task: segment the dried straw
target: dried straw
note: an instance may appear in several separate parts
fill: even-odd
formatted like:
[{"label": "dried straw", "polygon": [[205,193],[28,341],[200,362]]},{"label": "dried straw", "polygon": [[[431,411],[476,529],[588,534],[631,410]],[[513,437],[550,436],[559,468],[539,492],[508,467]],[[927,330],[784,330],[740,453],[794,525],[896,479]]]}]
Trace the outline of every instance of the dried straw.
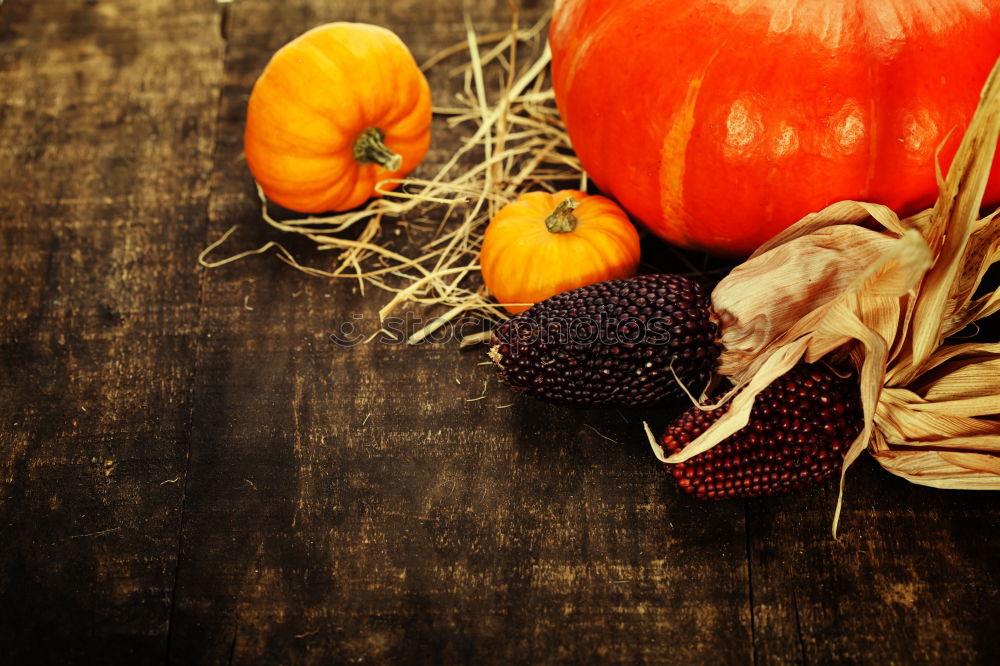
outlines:
[{"label": "dried straw", "polygon": [[[437,307],[445,311],[407,340],[413,345],[460,315],[472,315],[495,322],[508,318],[501,305],[490,299],[478,276],[478,256],[485,227],[496,211],[526,189],[539,188],[553,191],[561,185],[586,188],[586,178],[555,108],[554,96],[547,82],[548,46],[541,47],[548,15],[529,28],[519,28],[515,9],[510,31],[477,36],[471,22],[466,18],[466,39],[435,54],[424,63],[422,68],[440,67],[464,53],[468,57],[448,72],[463,79],[463,88],[448,105],[434,107],[434,114],[445,118],[448,128],[473,130],[449,160],[430,178],[409,177],[398,181],[396,190],[379,189],[380,196],[359,209],[336,215],[280,220],[270,213],[267,198],[258,186],[262,218],[274,229],[310,239],[319,250],[336,252],[333,264],[320,268],[302,263],[284,246],[276,241],[218,260],[208,261],[208,256],[226,242],[236,227],[229,229],[199,255],[199,264],[212,268],[270,251],[296,269],[316,277],[356,280],[363,295],[371,289],[392,294],[378,312],[382,321],[405,302]],[[392,219],[397,225],[395,231],[419,236],[421,240],[397,251],[382,224]],[[522,66],[520,54],[541,51],[541,55]]]}]

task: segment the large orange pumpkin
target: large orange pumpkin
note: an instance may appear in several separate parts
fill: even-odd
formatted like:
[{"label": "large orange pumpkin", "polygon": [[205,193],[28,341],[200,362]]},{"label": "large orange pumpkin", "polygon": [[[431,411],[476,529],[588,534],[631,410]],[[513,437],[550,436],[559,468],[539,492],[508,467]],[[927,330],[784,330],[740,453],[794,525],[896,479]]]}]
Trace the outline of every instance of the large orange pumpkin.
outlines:
[{"label": "large orange pumpkin", "polygon": [[[844,198],[884,203],[904,216],[933,204],[936,196],[935,153],[943,143],[939,161],[946,170],[974,109],[987,75],[1000,53],[1000,0],[557,0],[550,31],[553,81],[557,102],[577,154],[595,182],[659,235],[675,243],[727,255],[743,255],[807,213]],[[990,205],[1000,201],[1000,157],[985,197]]]},{"label": "large orange pumpkin", "polygon": [[[395,34],[385,28],[359,23],[332,23],[309,30],[276,52],[255,84],[249,100],[244,145],[248,166],[266,195],[275,203],[300,212],[342,211],[356,207],[376,194],[377,183],[404,176],[419,164],[428,149],[431,108],[429,85],[406,46]],[[395,183],[384,183],[383,189],[393,189]]]}]

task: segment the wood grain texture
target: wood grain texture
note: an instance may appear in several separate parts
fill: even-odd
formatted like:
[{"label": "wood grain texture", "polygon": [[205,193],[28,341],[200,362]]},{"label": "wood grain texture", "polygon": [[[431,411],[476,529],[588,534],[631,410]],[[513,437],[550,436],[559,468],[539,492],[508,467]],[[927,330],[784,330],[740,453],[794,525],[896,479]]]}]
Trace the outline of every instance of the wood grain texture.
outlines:
[{"label": "wood grain texture", "polygon": [[[1000,498],[988,493],[950,493],[909,485],[864,462],[849,477],[841,540],[828,534],[837,491],[832,485],[784,499],[706,504],[680,495],[649,454],[640,421],[661,427],[677,409],[584,411],[546,406],[512,394],[493,379],[480,350],[459,351],[453,344],[337,346],[330,338],[346,322],[373,333],[380,301],[361,296],[356,284],[307,277],[268,255],[207,271],[196,267],[197,253],[235,223],[232,251],[280,238],[260,221],[256,195],[241,150],[248,91],[272,52],[304,30],[330,20],[360,20],[390,27],[410,45],[418,61],[465,37],[463,9],[484,33],[509,26],[507,1],[413,0],[178,1],[46,3],[9,0],[0,7],[0,260],[0,418],[0,652],[8,663],[674,663],[995,663],[997,659]],[[448,159],[459,139],[437,119],[423,176]],[[445,100],[461,84],[440,67],[429,74],[436,100]],[[332,261],[306,244],[291,242],[288,249],[314,265]],[[524,23],[542,17],[548,2],[520,2]]]},{"label": "wood grain texture", "polygon": [[761,663],[784,662],[784,655],[797,655],[803,663],[995,663],[1000,657],[1000,644],[993,637],[998,627],[996,613],[1000,606],[996,500],[992,494],[963,491],[942,492],[911,484],[886,473],[872,460],[866,457],[850,472],[841,538],[835,542],[822,532],[836,499],[836,489],[768,502],[749,502],[747,529],[751,536],[749,553],[753,601],[755,652]]},{"label": "wood grain texture", "polygon": [[0,506],[0,596],[3,600],[0,642],[6,663],[36,661],[161,661],[165,652],[180,530],[181,487],[175,482],[183,470],[191,413],[190,397],[200,286],[192,261],[204,235],[222,66],[217,7],[207,2],[112,2],[46,3],[12,0],[0,7],[0,214],[2,225],[0,307],[0,483],[3,491]]}]

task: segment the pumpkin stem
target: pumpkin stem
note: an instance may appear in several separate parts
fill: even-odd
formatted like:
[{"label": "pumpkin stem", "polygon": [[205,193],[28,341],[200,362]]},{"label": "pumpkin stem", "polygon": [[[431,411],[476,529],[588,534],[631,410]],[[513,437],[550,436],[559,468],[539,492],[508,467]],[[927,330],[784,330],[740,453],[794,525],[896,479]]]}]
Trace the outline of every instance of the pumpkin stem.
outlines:
[{"label": "pumpkin stem", "polygon": [[576,227],[579,219],[571,212],[578,206],[578,202],[572,197],[568,197],[557,205],[554,211],[545,220],[545,225],[549,232],[556,233],[563,233],[572,232]]},{"label": "pumpkin stem", "polygon": [[375,163],[390,171],[396,171],[401,167],[402,157],[388,148],[384,142],[384,134],[380,129],[373,127],[365,130],[359,135],[354,144],[353,149],[354,158],[361,163]]}]

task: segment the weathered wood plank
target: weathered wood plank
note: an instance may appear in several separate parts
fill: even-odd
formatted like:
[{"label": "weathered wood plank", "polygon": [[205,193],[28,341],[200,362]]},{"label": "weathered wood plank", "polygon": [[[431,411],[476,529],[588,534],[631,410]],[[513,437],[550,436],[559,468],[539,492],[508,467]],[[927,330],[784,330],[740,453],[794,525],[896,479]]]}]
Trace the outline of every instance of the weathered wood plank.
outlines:
[{"label": "weathered wood plank", "polygon": [[1000,569],[995,565],[1000,559],[1000,507],[994,494],[938,490],[914,485],[890,475],[867,457],[849,472],[839,540],[831,539],[830,526],[837,495],[834,485],[798,496],[748,503],[755,644],[758,663],[819,662],[862,663],[926,663],[945,664],[996,663],[1000,655],[1000,644],[994,639],[1000,629]]},{"label": "weathered wood plank", "polygon": [[0,477],[0,605],[0,650],[6,663],[37,661],[159,661],[164,656],[177,555],[197,313],[200,277],[192,269],[204,232],[222,56],[215,3],[189,1],[45,3],[9,0],[0,7],[0,229]]},{"label": "weathered wood plank", "polygon": [[[357,312],[366,333],[374,331],[379,300],[361,298],[352,282],[333,284],[299,274],[272,258],[257,257],[209,272],[204,305],[203,367],[199,373],[186,514],[170,658],[173,663],[204,661],[324,663],[349,661],[474,663],[691,660],[742,663],[751,655],[742,506],[664,502],[672,496],[641,437],[639,421],[625,422],[618,413],[557,409],[517,398],[490,379],[484,400],[476,400],[491,374],[480,352],[459,353],[453,346],[334,346],[327,337]],[[274,237],[260,222],[252,186],[240,154],[245,102],[254,79],[274,49],[317,23],[334,19],[373,21],[397,31],[421,61],[442,46],[465,39],[461,3],[456,2],[290,3],[241,2],[232,7],[218,161],[214,177],[211,220],[215,235],[239,223],[234,247],[251,247]],[[479,30],[505,29],[510,21],[505,2],[478,3],[475,16]],[[457,143],[448,130],[437,125],[425,173],[449,158]],[[443,100],[456,84],[440,70],[432,74],[432,88]],[[293,246],[305,259],[330,261],[304,246]],[[542,6],[524,9],[526,22],[539,18]]]}]

